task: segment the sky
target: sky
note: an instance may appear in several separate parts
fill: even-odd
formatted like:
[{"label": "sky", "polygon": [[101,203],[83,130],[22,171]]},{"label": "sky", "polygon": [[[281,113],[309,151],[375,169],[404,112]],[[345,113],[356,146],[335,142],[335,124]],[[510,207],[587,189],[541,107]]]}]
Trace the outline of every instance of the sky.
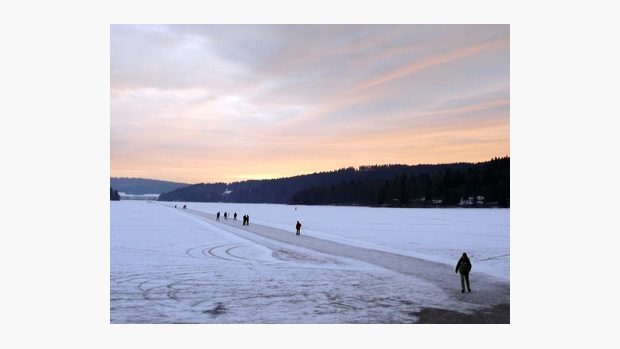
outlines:
[{"label": "sky", "polygon": [[286,177],[353,166],[381,164],[408,164],[485,161],[497,156],[509,156],[510,62],[509,25],[110,25],[110,164],[112,177],[139,177],[193,183]]}]

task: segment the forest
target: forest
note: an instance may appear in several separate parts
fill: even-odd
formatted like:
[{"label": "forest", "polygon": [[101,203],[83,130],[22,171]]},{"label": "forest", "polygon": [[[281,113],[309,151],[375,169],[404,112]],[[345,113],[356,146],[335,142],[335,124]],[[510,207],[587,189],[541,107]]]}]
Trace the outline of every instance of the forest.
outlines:
[{"label": "forest", "polygon": [[501,157],[478,163],[460,163],[425,165],[376,165],[344,168],[333,171],[316,173],[284,178],[264,180],[252,180],[229,183],[204,183],[187,186],[160,195],[159,201],[263,203],[318,205],[350,205],[404,207],[509,207],[510,187],[510,157]]},{"label": "forest", "polygon": [[292,199],[292,204],[323,205],[327,204],[348,205],[379,206],[424,207],[445,207],[468,206],[493,207],[509,207],[510,183],[509,158],[500,158],[483,163],[466,166],[458,166],[438,169],[437,171],[409,171],[385,180],[350,180],[337,185],[315,187],[303,190],[295,194]]}]

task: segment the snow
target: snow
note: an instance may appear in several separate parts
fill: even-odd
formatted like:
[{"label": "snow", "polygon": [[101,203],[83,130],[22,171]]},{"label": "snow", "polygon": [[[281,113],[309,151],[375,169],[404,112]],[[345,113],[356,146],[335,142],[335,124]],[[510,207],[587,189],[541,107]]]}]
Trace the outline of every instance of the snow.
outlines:
[{"label": "snow", "polygon": [[249,214],[252,222],[294,232],[296,220],[301,222],[303,234],[352,245],[378,249],[444,263],[454,266],[464,251],[471,259],[475,271],[482,272],[504,281],[509,281],[510,242],[509,235],[509,209],[500,209],[444,208],[438,209],[382,208],[339,206],[300,206],[265,204],[193,203],[186,203],[190,208],[214,214],[219,211],[232,213],[236,212],[240,215]]},{"label": "snow", "polygon": [[[347,254],[317,252],[315,246],[326,245],[325,240],[339,242],[335,246],[373,247],[406,255],[427,255],[429,259],[444,260],[462,253],[463,244],[472,251],[474,268],[485,267],[499,275],[502,258],[475,261],[479,258],[508,252],[508,210],[436,210],[378,209],[358,207],[293,206],[207,203],[188,203],[188,210],[176,209],[156,202],[132,201],[111,202],[110,277],[110,322],[115,323],[408,323],[417,321],[415,313],[423,307],[438,307],[466,312],[476,309],[479,305],[458,293],[446,291],[446,284],[434,283],[425,278],[401,272],[389,263],[393,256],[377,251],[377,261],[362,255],[366,249],[349,247]],[[315,244],[298,245],[267,238],[242,229],[241,222],[218,223],[192,213],[192,209],[212,213],[217,211],[250,215],[251,228],[255,229],[262,223],[265,230],[283,228],[294,234],[294,224],[298,219],[303,224],[301,241]],[[459,278],[448,271],[449,288],[459,289]],[[502,248],[504,241],[498,232],[506,233],[505,252]],[[451,267],[456,261],[456,257],[449,260]],[[473,277],[472,289],[478,285]],[[490,284],[481,279],[479,285]]]}]

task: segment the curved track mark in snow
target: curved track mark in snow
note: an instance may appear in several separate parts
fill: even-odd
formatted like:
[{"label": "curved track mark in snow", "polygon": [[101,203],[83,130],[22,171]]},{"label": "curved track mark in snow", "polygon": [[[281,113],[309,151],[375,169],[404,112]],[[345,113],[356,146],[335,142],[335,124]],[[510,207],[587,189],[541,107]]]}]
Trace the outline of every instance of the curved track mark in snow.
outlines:
[{"label": "curved track mark in snow", "polygon": [[225,250],[225,253],[230,256],[234,258],[241,259],[247,261],[249,261],[254,262],[255,260],[250,259],[232,254],[230,251],[237,248],[242,247],[241,245],[237,245],[229,248]]},{"label": "curved track mark in snow", "polygon": [[237,262],[237,260],[220,256],[214,253],[214,251],[223,247],[230,246],[226,244],[224,245],[220,245],[210,248],[206,248],[202,250],[202,254],[206,256],[205,251],[208,249],[207,253],[212,256],[217,258],[220,259]]},{"label": "curved track mark in snow", "polygon": [[[191,257],[196,258],[213,257],[224,260],[236,262],[257,262],[254,260],[232,254],[230,251],[243,246],[239,245],[222,244],[224,245],[211,246],[213,245],[201,245],[190,248],[184,252]],[[200,251],[200,255],[196,256],[194,251]],[[223,249],[223,253],[219,252]]]},{"label": "curved track mark in snow", "polygon": [[185,253],[191,257],[196,258],[201,258],[196,256],[195,256],[191,253],[189,252],[199,248],[203,247],[202,245],[200,246],[198,246],[190,248],[185,251]]}]

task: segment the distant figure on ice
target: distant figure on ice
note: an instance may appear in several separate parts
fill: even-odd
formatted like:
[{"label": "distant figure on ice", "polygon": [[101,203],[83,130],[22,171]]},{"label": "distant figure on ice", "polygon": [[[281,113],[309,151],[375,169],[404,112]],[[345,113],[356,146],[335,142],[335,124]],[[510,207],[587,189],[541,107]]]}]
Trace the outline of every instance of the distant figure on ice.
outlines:
[{"label": "distant figure on ice", "polygon": [[300,222],[298,221],[297,220],[296,227],[296,235],[300,235],[300,230],[302,226]]},{"label": "distant figure on ice", "polygon": [[186,205],[183,205],[183,209],[186,209]]},{"label": "distant figure on ice", "polygon": [[227,216],[228,216],[226,211],[224,214],[225,221],[226,219],[227,221]]},{"label": "distant figure on ice", "polygon": [[249,225],[249,215],[244,215],[243,218],[243,225]]},{"label": "distant figure on ice", "polygon": [[174,208],[177,208],[177,205],[175,203]]},{"label": "distant figure on ice", "polygon": [[216,215],[216,221],[219,221],[220,216],[220,212],[218,211]]},{"label": "distant figure on ice", "polygon": [[458,272],[460,273],[461,283],[462,288],[461,292],[464,293],[465,291],[465,283],[469,292],[471,292],[469,280],[469,273],[472,267],[471,263],[466,253],[463,253],[456,266],[455,273]]},{"label": "distant figure on ice", "polygon": [[235,212],[233,216],[235,221],[236,219],[237,221],[237,213]]}]

